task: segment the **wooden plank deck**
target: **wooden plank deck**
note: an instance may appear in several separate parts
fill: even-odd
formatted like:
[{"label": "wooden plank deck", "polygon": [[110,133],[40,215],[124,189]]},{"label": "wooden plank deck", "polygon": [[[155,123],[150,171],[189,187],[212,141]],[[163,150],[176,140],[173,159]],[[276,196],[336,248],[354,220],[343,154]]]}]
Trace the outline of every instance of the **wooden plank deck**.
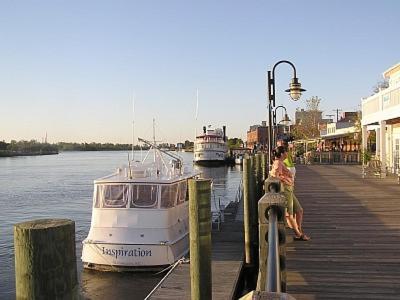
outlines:
[{"label": "wooden plank deck", "polygon": [[[237,203],[232,204],[225,209],[225,222],[221,226],[221,231],[212,231],[212,293],[213,299],[230,299],[232,293],[235,287],[236,281],[239,275],[242,263],[243,247],[243,224],[240,218],[236,218],[236,209]],[[190,264],[182,264],[176,268],[152,296],[151,299],[190,299]]]},{"label": "wooden plank deck", "polygon": [[[309,242],[292,242],[287,244],[287,291],[298,300],[307,299],[400,299],[400,187],[395,179],[361,178],[361,166],[322,165],[318,166],[297,166],[296,193],[305,210],[304,229],[313,239]],[[229,299],[241,265],[243,248],[241,212],[240,207],[235,219],[229,217],[220,232],[213,232],[213,299]],[[179,266],[156,292],[151,299],[190,299],[190,277],[189,264]]]},{"label": "wooden plank deck", "polygon": [[343,166],[326,165],[322,166],[298,166],[295,191],[305,211],[304,230],[313,240],[309,242],[294,242],[287,244],[287,276],[288,292],[297,299],[400,299],[400,187],[395,179],[383,179],[375,178],[361,179],[361,166]]}]

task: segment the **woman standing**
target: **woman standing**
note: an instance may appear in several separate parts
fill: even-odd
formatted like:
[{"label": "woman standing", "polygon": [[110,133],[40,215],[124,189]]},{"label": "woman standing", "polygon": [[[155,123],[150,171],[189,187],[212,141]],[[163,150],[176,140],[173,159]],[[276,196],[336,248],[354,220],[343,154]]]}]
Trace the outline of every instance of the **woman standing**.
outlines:
[{"label": "woman standing", "polygon": [[270,175],[279,179],[280,179],[283,184],[284,188],[283,192],[287,200],[287,204],[288,222],[290,227],[294,230],[295,234],[295,240],[307,241],[311,238],[303,233],[302,229],[303,209],[300,204],[297,198],[293,192],[294,185],[294,181],[293,176],[283,162],[287,157],[287,152],[284,146],[278,146],[273,152],[274,157],[274,161]]}]

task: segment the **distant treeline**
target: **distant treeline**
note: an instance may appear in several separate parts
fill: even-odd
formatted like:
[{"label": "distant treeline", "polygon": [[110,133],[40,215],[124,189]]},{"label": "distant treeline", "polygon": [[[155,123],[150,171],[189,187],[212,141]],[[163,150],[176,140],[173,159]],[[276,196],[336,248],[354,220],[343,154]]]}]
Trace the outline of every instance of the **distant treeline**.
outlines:
[{"label": "distant treeline", "polygon": [[56,154],[58,153],[58,149],[57,145],[53,144],[45,143],[40,143],[35,140],[25,141],[26,140],[18,141],[12,140],[9,144],[4,141],[0,141],[0,156],[9,156],[32,155],[37,155]]},{"label": "distant treeline", "polygon": [[[58,147],[59,151],[116,151],[127,150],[127,151],[132,149],[132,145],[131,144],[127,144],[97,143],[71,143],[61,142],[56,145]],[[134,149],[136,150],[140,150],[141,149],[146,150],[150,147],[143,145],[145,146],[141,147],[135,144]]]},{"label": "distant treeline", "polygon": [[[9,143],[0,140],[0,156],[36,155],[56,154],[60,151],[130,151],[132,148],[132,144],[94,143],[96,142],[88,143],[80,143],[60,142],[56,144],[44,143],[37,142],[36,140],[24,141],[26,140],[17,141],[13,140]],[[240,138],[228,139],[228,144],[230,148],[235,147],[239,147],[243,145],[243,142]],[[183,143],[179,143],[182,149],[193,149],[193,143],[187,140]],[[157,145],[161,148],[175,150],[176,148],[175,144],[164,143]],[[135,145],[134,150],[148,150],[150,146],[146,145]]]}]

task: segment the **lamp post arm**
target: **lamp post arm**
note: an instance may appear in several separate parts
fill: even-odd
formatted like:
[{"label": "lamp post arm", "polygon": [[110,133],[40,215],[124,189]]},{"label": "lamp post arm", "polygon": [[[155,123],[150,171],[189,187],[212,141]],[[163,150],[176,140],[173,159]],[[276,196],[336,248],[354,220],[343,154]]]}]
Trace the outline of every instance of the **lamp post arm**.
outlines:
[{"label": "lamp post arm", "polygon": [[289,64],[293,69],[294,78],[297,78],[296,68],[295,68],[294,64],[289,61],[285,60],[281,60],[274,65],[272,71],[268,71],[268,85],[269,101],[272,102],[272,107],[276,106],[275,105],[275,71],[276,67],[280,64],[285,63]]},{"label": "lamp post arm", "polygon": [[277,109],[279,108],[283,108],[285,112],[285,114],[287,114],[287,110],[286,107],[282,106],[284,105],[278,105],[280,106],[276,106],[273,110],[273,126],[276,126],[277,125],[276,121]]},{"label": "lamp post arm", "polygon": [[282,63],[286,63],[290,65],[293,69],[294,73],[294,78],[298,77],[296,75],[296,69],[294,65],[294,64],[289,61],[285,60],[282,60],[278,62],[273,66],[272,75],[273,79],[275,76],[275,69],[278,65]]}]

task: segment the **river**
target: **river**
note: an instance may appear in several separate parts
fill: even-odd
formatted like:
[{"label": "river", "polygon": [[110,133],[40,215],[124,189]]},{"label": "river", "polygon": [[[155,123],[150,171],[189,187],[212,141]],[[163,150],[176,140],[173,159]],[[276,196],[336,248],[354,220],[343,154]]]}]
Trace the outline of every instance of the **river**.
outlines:
[{"label": "river", "polygon": [[[128,295],[132,299],[143,299],[162,276],[149,273],[105,273],[83,270],[80,258],[82,247],[81,242],[87,235],[90,225],[93,184],[93,180],[113,172],[119,166],[126,164],[128,155],[126,151],[105,151],[103,152],[63,152],[57,155],[0,158],[0,222],[1,226],[0,237],[0,299],[15,299],[15,283],[13,241],[13,225],[24,221],[45,218],[67,218],[75,221],[76,231],[76,241],[78,272],[82,295],[88,299],[118,299]],[[213,182],[213,199],[220,199],[221,203],[227,205],[234,197],[241,178],[241,172],[238,166],[230,167],[223,166],[210,168],[202,167],[196,167],[202,171],[205,178],[211,178]],[[180,153],[186,164],[191,166],[194,153]],[[139,158],[140,153],[134,155]]]}]

